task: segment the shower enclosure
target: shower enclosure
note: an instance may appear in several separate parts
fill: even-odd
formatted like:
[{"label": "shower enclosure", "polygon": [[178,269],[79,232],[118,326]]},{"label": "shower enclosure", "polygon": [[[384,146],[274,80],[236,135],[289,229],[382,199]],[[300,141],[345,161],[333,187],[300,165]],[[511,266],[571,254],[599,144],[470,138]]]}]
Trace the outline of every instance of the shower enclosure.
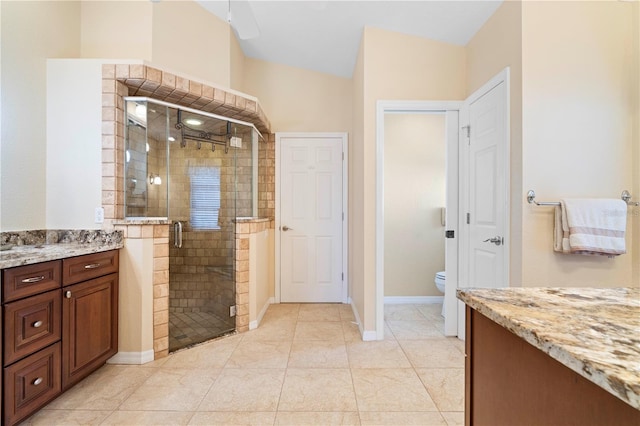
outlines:
[{"label": "shower enclosure", "polygon": [[251,124],[146,98],[126,97],[125,214],[128,219],[168,218],[172,222],[169,243],[169,350],[172,351],[213,338],[235,330],[235,275],[234,271],[235,247],[235,217],[256,216],[257,200],[257,141],[260,133]]}]

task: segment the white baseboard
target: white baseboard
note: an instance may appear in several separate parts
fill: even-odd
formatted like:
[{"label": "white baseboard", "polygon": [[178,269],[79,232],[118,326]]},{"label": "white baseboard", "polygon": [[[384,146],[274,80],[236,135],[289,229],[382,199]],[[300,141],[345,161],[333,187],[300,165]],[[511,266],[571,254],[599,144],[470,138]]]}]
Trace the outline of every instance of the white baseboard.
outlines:
[{"label": "white baseboard", "polygon": [[119,352],[108,360],[107,361],[108,364],[124,364],[139,365],[144,364],[150,362],[154,360],[154,350],[147,350],[149,351],[137,352]]},{"label": "white baseboard", "polygon": [[268,308],[271,304],[275,303],[275,301],[274,297],[270,297],[267,301],[263,307],[258,315],[257,319],[249,323],[249,330],[257,329],[262,320]]},{"label": "white baseboard", "polygon": [[351,298],[348,298],[348,302],[351,306],[355,319],[357,325],[363,341],[374,341],[378,340],[377,337],[377,333],[374,331],[364,331],[363,326],[358,314],[356,307]]},{"label": "white baseboard", "polygon": [[444,303],[444,296],[384,296],[384,304],[427,304]]}]

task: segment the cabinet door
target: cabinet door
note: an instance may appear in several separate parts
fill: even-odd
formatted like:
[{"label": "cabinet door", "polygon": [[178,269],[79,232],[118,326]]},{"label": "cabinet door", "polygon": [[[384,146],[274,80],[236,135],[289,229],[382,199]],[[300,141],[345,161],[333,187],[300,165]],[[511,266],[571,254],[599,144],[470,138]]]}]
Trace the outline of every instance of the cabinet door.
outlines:
[{"label": "cabinet door", "polygon": [[98,368],[117,352],[118,331],[118,274],[113,274],[63,288],[63,319],[62,380],[63,390],[68,388]]}]

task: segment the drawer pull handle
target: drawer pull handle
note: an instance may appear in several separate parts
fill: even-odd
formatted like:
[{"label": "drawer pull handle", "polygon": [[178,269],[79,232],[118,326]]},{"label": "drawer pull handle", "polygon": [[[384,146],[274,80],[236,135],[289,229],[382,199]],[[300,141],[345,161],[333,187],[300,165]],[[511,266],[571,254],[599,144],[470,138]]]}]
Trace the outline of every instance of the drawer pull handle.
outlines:
[{"label": "drawer pull handle", "polygon": [[45,279],[45,276],[36,276],[38,277],[34,277],[26,278],[21,280],[22,283],[34,283],[39,282]]},{"label": "drawer pull handle", "polygon": [[66,291],[65,293],[65,297],[68,299],[72,298],[71,297],[71,291]]},{"label": "drawer pull handle", "polygon": [[88,264],[84,266],[84,269],[95,269],[100,267],[102,265],[99,263],[96,263],[92,264]]},{"label": "drawer pull handle", "polygon": [[43,322],[41,321],[37,321],[32,324],[32,325],[34,328],[38,328],[42,326],[43,324]]},{"label": "drawer pull handle", "polygon": [[43,381],[44,380],[40,377],[36,378],[32,383],[36,386],[42,383]]}]

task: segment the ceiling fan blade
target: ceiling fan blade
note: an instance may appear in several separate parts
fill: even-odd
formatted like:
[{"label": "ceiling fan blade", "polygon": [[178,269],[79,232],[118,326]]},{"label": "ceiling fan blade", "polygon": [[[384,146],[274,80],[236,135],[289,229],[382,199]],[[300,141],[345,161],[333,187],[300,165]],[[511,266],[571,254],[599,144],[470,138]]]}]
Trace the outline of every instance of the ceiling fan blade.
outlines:
[{"label": "ceiling fan blade", "polygon": [[230,0],[229,21],[231,25],[235,30],[239,38],[243,40],[255,38],[259,37],[260,31],[251,6],[248,0]]}]

